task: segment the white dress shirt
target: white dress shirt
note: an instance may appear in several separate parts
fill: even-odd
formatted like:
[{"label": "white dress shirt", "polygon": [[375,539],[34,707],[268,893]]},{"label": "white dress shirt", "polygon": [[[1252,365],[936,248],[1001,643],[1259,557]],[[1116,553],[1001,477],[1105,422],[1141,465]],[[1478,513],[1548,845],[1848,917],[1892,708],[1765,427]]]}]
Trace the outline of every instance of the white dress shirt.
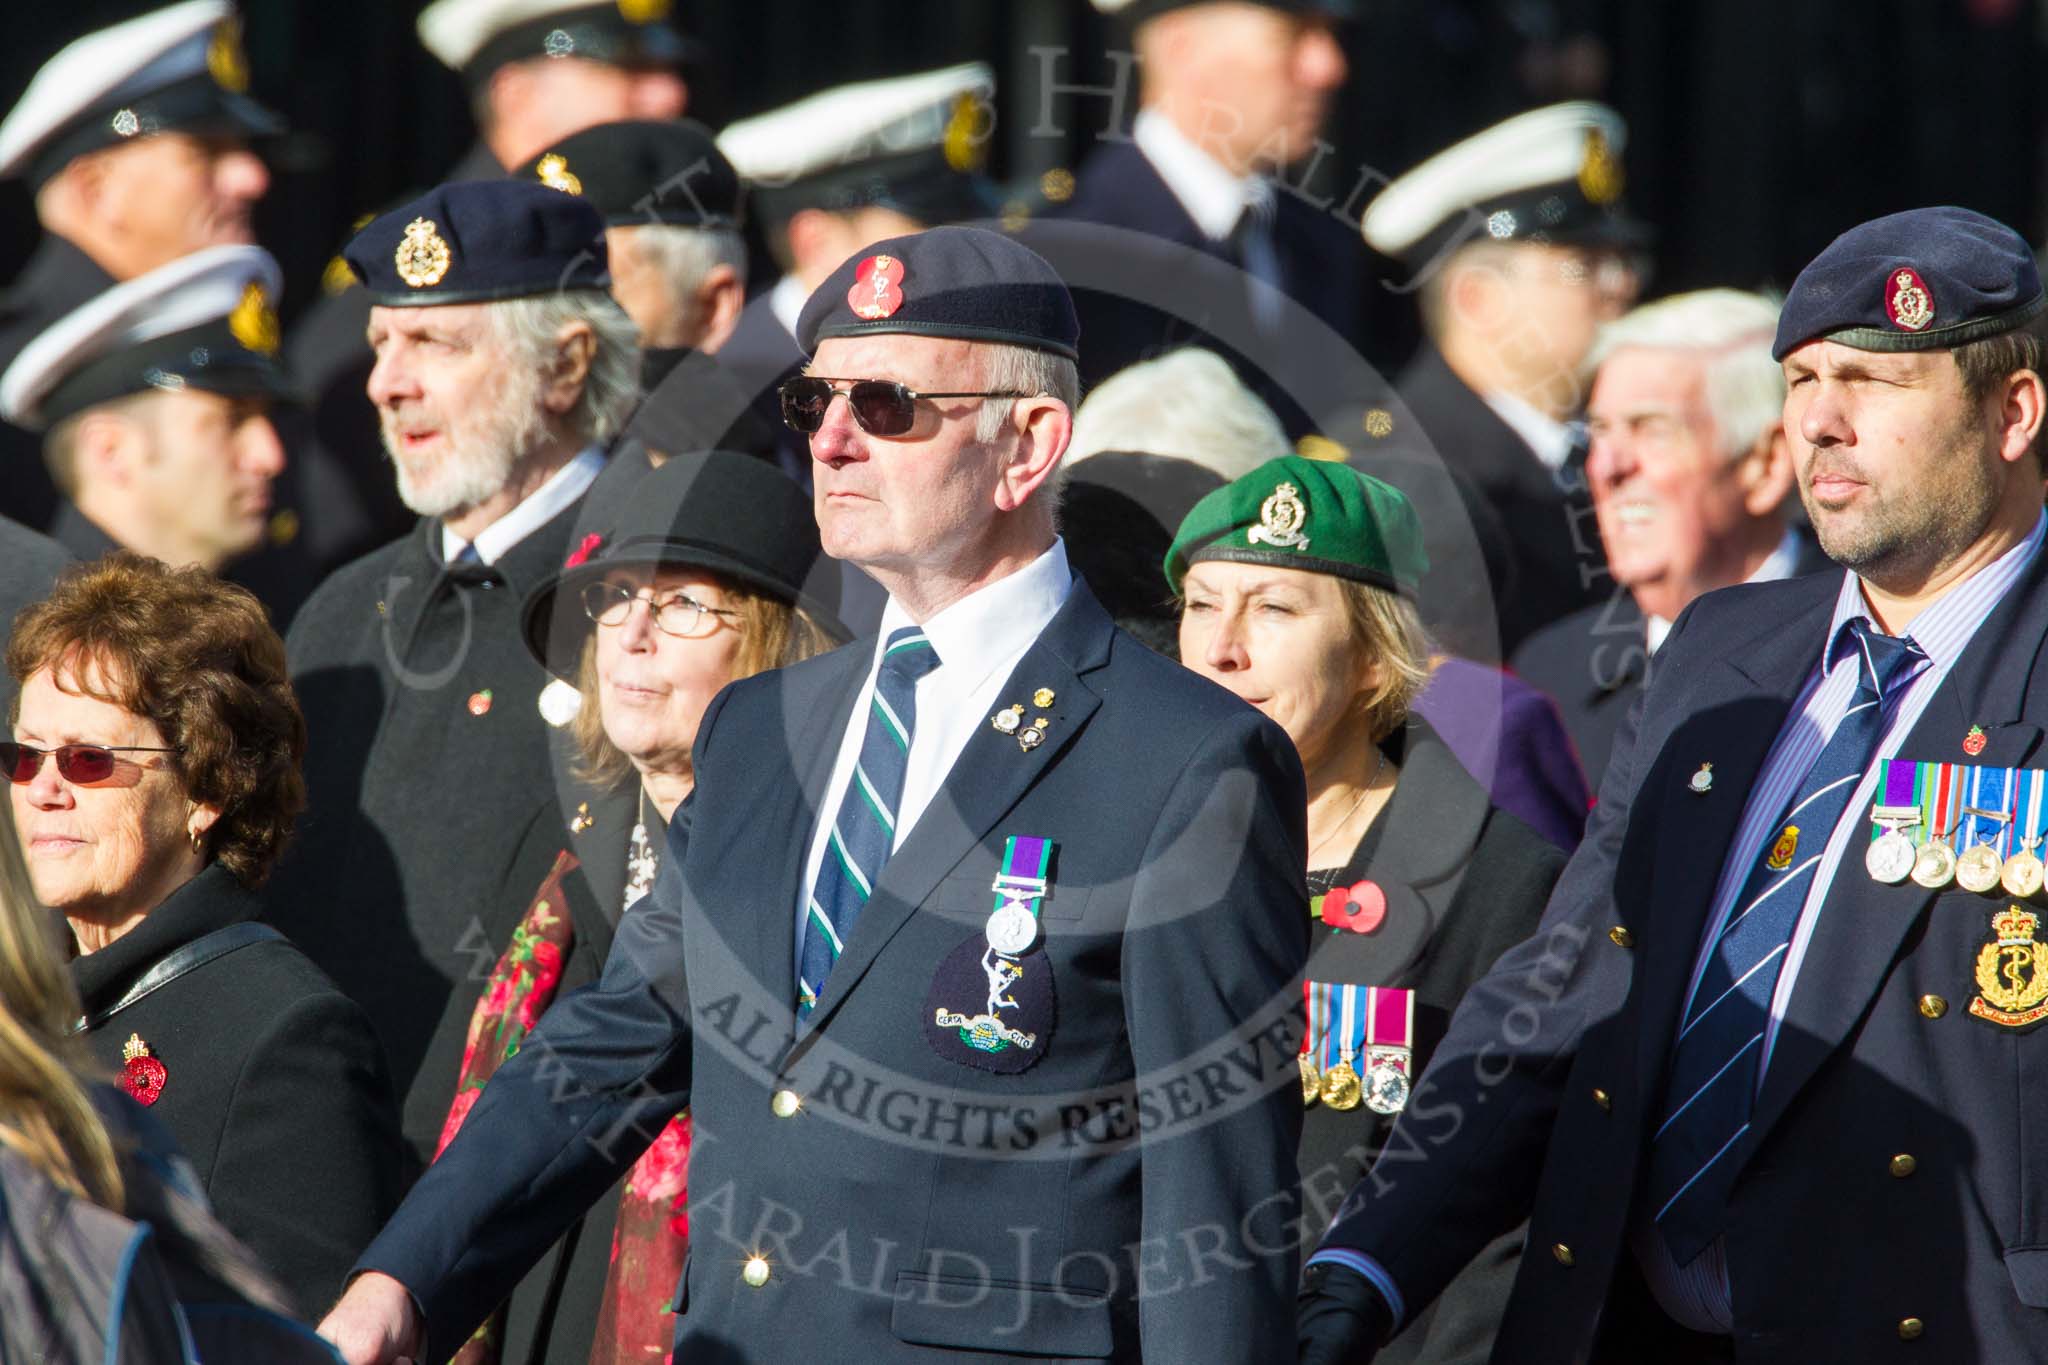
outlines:
[{"label": "white dress shirt", "polygon": [[812,292],[795,273],[782,275],[768,292],[767,306],[772,314],[792,337],[796,336],[801,313]]},{"label": "white dress shirt", "polygon": [[480,532],[473,542],[466,542],[443,522],[441,529],[443,563],[454,563],[467,546],[473,545],[479,560],[488,566],[573,503],[589,488],[604,464],[605,457],[597,446],[586,447],[513,509]]},{"label": "white dress shirt", "polygon": [[[1051,547],[1026,567],[955,602],[921,625],[941,663],[916,684],[916,711],[892,850],[899,848],[936,795],[971,737],[999,708],[999,690],[1068,598],[1073,579],[1062,540],[1055,539]],[[804,923],[831,829],[849,784],[864,736],[883,646],[895,630],[915,624],[893,595],[885,606],[865,681],[849,712],[838,755],[825,791],[793,913],[797,923],[795,968],[800,973]]]},{"label": "white dress shirt", "polygon": [[1153,108],[1140,112],[1133,125],[1133,141],[1205,236],[1217,242],[1229,238],[1247,207],[1270,203],[1273,191],[1260,176],[1236,176],[1177,128],[1165,114]]},{"label": "white dress shirt", "polygon": [[1505,391],[1492,391],[1481,395],[1483,400],[1523,441],[1546,468],[1554,472],[1562,468],[1572,450],[1572,434],[1569,427],[1544,413],[1518,396]]}]

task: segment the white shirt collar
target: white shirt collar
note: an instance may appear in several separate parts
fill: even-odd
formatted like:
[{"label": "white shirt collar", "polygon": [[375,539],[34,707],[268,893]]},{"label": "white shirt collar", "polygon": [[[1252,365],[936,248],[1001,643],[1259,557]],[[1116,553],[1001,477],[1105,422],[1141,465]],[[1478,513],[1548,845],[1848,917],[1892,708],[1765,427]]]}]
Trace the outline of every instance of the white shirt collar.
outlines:
[{"label": "white shirt collar", "polygon": [[[1797,567],[1800,547],[1797,533],[1788,527],[1778,543],[1756,570],[1743,582],[1756,583],[1779,581],[1792,577]],[[1646,618],[1646,641],[1649,652],[1654,655],[1667,637],[1674,623],[1660,616],[1652,615]]]},{"label": "white shirt collar", "polygon": [[1205,236],[1218,242],[1230,236],[1247,206],[1266,202],[1272,195],[1272,189],[1259,176],[1236,177],[1191,139],[1187,138],[1164,113],[1156,109],[1141,110],[1134,123],[1133,140]]},{"label": "white shirt collar", "polygon": [[444,563],[453,563],[468,543],[474,545],[479,559],[485,564],[491,564],[574,502],[587,490],[604,465],[604,456],[597,446],[586,447],[513,509],[480,532],[473,542],[466,542],[442,523],[441,542]]},{"label": "white shirt collar", "polygon": [[1547,468],[1553,471],[1561,469],[1570,453],[1572,443],[1570,427],[1550,417],[1516,395],[1503,391],[1491,391],[1482,395],[1483,400],[1524,442]]},{"label": "white shirt collar", "polygon": [[[1051,547],[1021,570],[966,595],[922,624],[953,686],[947,690],[970,690],[997,666],[1009,670],[1061,608],[1071,588],[1072,575],[1062,539],[1056,538]],[[878,653],[894,630],[913,624],[907,612],[892,596],[884,607],[876,647]]]},{"label": "white shirt collar", "polygon": [[795,338],[801,313],[812,291],[806,288],[799,277],[792,273],[783,275],[769,291],[767,303],[771,312],[790,334]]}]

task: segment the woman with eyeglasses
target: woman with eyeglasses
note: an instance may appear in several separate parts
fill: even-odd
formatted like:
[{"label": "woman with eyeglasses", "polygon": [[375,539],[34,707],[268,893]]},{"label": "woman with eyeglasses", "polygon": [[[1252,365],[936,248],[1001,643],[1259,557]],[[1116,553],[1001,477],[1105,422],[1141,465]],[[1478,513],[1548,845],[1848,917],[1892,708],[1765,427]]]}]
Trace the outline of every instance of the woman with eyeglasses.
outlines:
[{"label": "woman with eyeglasses", "polygon": [[[536,589],[523,606],[524,640],[537,661],[573,690],[574,786],[563,807],[552,802],[527,834],[507,880],[506,903],[521,911],[476,1009],[440,1148],[446,1149],[497,1065],[515,1052],[555,997],[597,975],[620,919],[650,888],[666,853],[666,823],[694,788],[690,754],[705,708],[727,683],[833,649],[848,636],[837,618],[837,566],[823,559],[809,499],[792,480],[758,458],[729,452],[680,454],[640,480],[611,531],[587,536],[559,574]],[[638,1136],[647,1147],[616,1190],[552,1249],[501,1310],[455,1356],[460,1365],[531,1359],[637,1362],[664,1358],[674,1331],[668,1311],[686,1250],[685,1173],[690,1134],[687,1117],[681,1115]]]},{"label": "woman with eyeglasses", "polygon": [[254,1251],[304,1315],[319,1311],[340,1292],[348,1267],[397,1202],[404,1168],[389,1075],[366,1015],[286,939],[258,921],[255,896],[303,806],[304,725],[287,676],[284,647],[254,596],[199,569],[172,570],[152,559],[123,551],[66,572],[50,596],[17,616],[5,658],[18,689],[11,738],[0,745],[16,835],[34,897],[68,924],[84,1041],[97,1063],[178,1142],[222,1223]]}]

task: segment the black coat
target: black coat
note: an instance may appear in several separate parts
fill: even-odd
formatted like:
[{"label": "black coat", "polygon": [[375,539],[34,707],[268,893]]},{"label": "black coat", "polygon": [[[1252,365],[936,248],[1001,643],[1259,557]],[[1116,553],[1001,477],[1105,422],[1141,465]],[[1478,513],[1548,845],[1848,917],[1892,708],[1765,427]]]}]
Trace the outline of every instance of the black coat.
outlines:
[{"label": "black coat", "polygon": [[367,1018],[303,953],[283,939],[262,940],[213,959],[107,1015],[137,979],[168,955],[209,932],[256,917],[260,903],[223,868],[213,865],[168,897],[135,928],[98,952],[74,959],[70,967],[89,1021],[87,1041],[98,1063],[119,1075],[128,1039],[138,1038],[165,1069],[164,1084],[150,1110],[190,1159],[221,1223],[244,1240],[308,1315],[318,1315],[340,1293],[349,1265],[398,1203],[405,1166],[388,1070]]},{"label": "black coat", "polygon": [[[1093,269],[1069,275],[1081,321],[1081,376],[1086,390],[1124,367],[1191,344],[1224,353],[1281,418],[1291,436],[1307,430],[1321,414],[1296,403],[1281,381],[1301,382],[1327,344],[1324,337],[1272,329],[1248,311],[1247,281],[1236,247],[1207,237],[1135,141],[1100,142],[1080,167],[1073,196],[1052,215],[1062,224],[1092,223],[1127,230],[1197,253],[1195,259],[1106,235],[1083,253],[1095,262]],[[1342,221],[1282,189],[1277,192],[1270,237],[1284,293],[1355,351],[1363,348],[1364,248]],[[1071,239],[1050,233],[1042,239],[1060,265],[1059,244]],[[1115,290],[1087,285],[1089,279],[1116,281]]]},{"label": "black coat", "polygon": [[[0,373],[4,371],[30,341],[54,322],[115,284],[113,277],[70,241],[46,231],[11,285],[0,297]],[[0,468],[7,472],[0,480],[0,514],[34,528],[48,526],[59,497],[41,456],[42,434],[0,422]]]},{"label": "black coat", "polygon": [[522,645],[517,613],[526,594],[563,564],[579,514],[579,501],[518,542],[494,566],[442,564],[439,521],[422,519],[410,535],[335,573],[304,607],[287,640],[294,680],[307,720],[309,809],[265,896],[271,918],[368,1010],[389,1055],[402,1102],[405,1131],[422,1161],[432,1154],[452,1090],[472,1008],[497,951],[487,927],[504,911],[496,899],[501,881],[539,800],[555,791],[557,764],[536,702],[548,678]]},{"label": "black coat", "polygon": [[[557,1003],[473,1107],[463,1131],[363,1259],[414,1289],[426,1311],[430,1355],[467,1332],[520,1272],[689,1102],[698,1133],[690,1157],[692,1247],[678,1317],[678,1361],[1137,1359],[1247,1362],[1291,1338],[1295,1260],[1290,1242],[1191,1267],[1183,1231],[1229,1240],[1296,1185],[1298,973],[1306,951],[1302,774],[1286,735],[1237,700],[1123,635],[1081,583],[1021,660],[1004,695],[1050,691],[1048,740],[1030,751],[988,724],[977,727],[934,802],[886,864],[813,1013],[795,1019],[795,912],[809,830],[875,641],[733,684],[706,711],[696,746],[697,795],[675,816],[668,858],[648,904],[623,917],[601,983]],[[944,964],[980,949],[1005,834],[1039,834],[1058,845],[1041,946],[1027,959],[1058,994],[1033,1068],[1006,1075],[968,1064],[933,1015],[984,980],[952,981]],[[1167,1261],[1144,1276],[1113,1269],[1141,1241]],[[741,1281],[750,1246],[771,1261],[761,1287]],[[794,1110],[770,1101],[783,1088],[809,1098]],[[1137,1124],[1174,1129],[1131,1143]],[[925,1128],[926,1095],[941,1121]]]},{"label": "black coat", "polygon": [[[1416,719],[1386,745],[1401,768],[1393,796],[1334,884],[1371,878],[1388,897],[1387,919],[1368,935],[1316,925],[1306,975],[1316,981],[1411,989],[1416,993],[1413,1077],[1427,1066],[1460,1000],[1501,954],[1532,932],[1565,862],[1565,854],[1510,813],[1499,810],[1426,722]],[[1488,1355],[1517,1270],[1521,1241],[1519,1228],[1488,1245],[1428,1310],[1416,1316],[1378,1358],[1385,1362],[1480,1365]],[[1363,1107],[1345,1111],[1318,1104],[1307,1109],[1300,1163],[1309,1206],[1330,1214],[1387,1143],[1394,1122]]]},{"label": "black coat", "polygon": [[[1629,591],[1612,586],[1599,601],[1531,634],[1514,656],[1512,667],[1519,676],[1550,695],[1556,702],[1592,789],[1598,791],[1628,709],[1649,681],[1651,667],[1646,620]],[[1801,531],[1794,577],[1835,568],[1809,534]]]},{"label": "black coat", "polygon": [[1425,346],[1398,379],[1399,398],[1420,427],[1429,449],[1483,502],[1506,531],[1510,565],[1499,604],[1499,656],[1507,659],[1532,632],[1596,601],[1609,585],[1604,555],[1582,472],[1568,467],[1553,473],[1481,397],[1457,377],[1434,346]]},{"label": "black coat", "polygon": [[[25,607],[47,596],[58,574],[72,559],[62,546],[4,517],[0,517],[0,646],[9,638],[15,616]],[[13,681],[0,670],[0,705],[10,700],[14,691]]]}]

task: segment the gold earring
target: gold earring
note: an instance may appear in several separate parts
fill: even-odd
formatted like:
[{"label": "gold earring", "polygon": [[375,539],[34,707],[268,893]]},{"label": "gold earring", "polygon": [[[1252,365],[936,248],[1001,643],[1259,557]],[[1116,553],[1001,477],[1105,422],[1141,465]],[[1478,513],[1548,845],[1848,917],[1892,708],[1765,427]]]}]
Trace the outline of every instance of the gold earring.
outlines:
[{"label": "gold earring", "polygon": [[188,836],[192,852],[196,855],[204,855],[204,833],[196,827],[188,830]]}]

